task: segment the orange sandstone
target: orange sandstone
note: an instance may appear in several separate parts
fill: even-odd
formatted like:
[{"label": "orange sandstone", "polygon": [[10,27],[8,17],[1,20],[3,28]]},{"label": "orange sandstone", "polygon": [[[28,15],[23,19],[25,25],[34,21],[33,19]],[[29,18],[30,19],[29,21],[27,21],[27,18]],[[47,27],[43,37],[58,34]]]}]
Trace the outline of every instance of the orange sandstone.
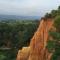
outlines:
[{"label": "orange sandstone", "polygon": [[[30,42],[30,48],[27,47],[26,49],[26,51],[25,50],[23,51],[22,49],[21,52],[18,52],[18,55],[17,55],[17,60],[50,60],[51,57],[52,56],[52,53],[50,53],[48,52],[48,49],[46,49],[47,41],[49,36],[48,33],[51,30],[53,24],[53,22],[51,18],[48,18],[48,19],[43,19],[40,21],[40,24],[32,39],[31,39],[31,42]],[[27,50],[29,50],[29,52],[27,52]],[[28,54],[28,57],[27,57]],[[26,59],[25,59],[26,56]],[[25,51],[25,52],[24,51]]]},{"label": "orange sandstone", "polygon": [[22,50],[20,50],[18,51],[17,60],[28,60],[29,55],[30,51],[30,47],[23,47]]}]

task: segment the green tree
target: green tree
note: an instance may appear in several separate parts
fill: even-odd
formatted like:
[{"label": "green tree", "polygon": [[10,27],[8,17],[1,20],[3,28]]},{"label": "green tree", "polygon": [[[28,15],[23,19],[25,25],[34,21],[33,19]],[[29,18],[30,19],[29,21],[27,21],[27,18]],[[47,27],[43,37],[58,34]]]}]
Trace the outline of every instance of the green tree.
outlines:
[{"label": "green tree", "polygon": [[57,31],[60,32],[60,16],[57,16],[54,20],[54,26],[55,26]]}]

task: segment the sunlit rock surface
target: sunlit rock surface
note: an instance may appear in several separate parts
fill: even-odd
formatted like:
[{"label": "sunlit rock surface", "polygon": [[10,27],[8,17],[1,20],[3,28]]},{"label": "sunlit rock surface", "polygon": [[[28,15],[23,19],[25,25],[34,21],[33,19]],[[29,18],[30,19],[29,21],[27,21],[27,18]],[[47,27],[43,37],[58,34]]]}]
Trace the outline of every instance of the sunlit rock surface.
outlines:
[{"label": "sunlit rock surface", "polygon": [[30,47],[23,47],[22,50],[20,50],[18,51],[17,60],[28,60],[30,51]]}]

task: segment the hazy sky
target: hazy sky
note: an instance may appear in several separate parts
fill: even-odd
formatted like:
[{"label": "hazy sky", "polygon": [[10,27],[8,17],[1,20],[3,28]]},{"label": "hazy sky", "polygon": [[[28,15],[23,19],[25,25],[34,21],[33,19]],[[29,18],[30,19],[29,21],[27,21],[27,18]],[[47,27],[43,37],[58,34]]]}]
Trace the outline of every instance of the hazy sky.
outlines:
[{"label": "hazy sky", "polygon": [[6,14],[13,15],[17,15],[30,16],[40,16],[41,14],[41,16],[45,14],[47,12],[51,11],[53,9],[57,9],[57,8],[60,4],[60,0],[0,0],[0,14]]}]

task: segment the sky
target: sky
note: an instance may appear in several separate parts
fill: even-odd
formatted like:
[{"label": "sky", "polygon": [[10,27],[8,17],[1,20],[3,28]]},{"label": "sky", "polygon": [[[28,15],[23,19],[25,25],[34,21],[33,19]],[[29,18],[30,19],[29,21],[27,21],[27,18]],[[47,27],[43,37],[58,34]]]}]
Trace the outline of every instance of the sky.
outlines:
[{"label": "sky", "polygon": [[13,15],[27,16],[43,16],[45,13],[49,12],[54,9],[58,9],[57,8],[60,4],[60,0],[0,0],[0,14]]}]

